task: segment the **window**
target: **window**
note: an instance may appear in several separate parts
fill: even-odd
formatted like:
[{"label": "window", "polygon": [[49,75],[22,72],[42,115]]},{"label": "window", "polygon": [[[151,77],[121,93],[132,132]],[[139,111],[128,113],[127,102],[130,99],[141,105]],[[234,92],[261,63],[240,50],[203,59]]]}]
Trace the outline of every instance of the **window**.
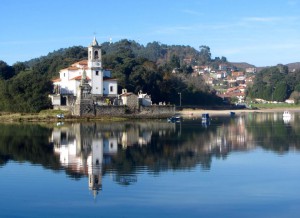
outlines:
[{"label": "window", "polygon": [[99,58],[98,53],[98,51],[95,51],[94,54],[94,59],[98,59]]},{"label": "window", "polygon": [[97,77],[99,75],[99,71],[97,71],[95,73]]},{"label": "window", "polygon": [[113,92],[113,86],[110,86],[110,92]]},{"label": "window", "polygon": [[65,78],[65,73],[63,75]]}]

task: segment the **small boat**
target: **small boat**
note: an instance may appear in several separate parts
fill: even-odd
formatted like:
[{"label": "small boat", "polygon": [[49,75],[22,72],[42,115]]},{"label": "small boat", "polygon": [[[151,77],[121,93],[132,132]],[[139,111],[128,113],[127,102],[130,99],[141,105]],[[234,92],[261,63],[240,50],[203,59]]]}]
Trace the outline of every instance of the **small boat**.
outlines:
[{"label": "small boat", "polygon": [[209,122],[210,121],[210,117],[208,113],[204,113],[203,115],[202,113],[202,123],[205,122]]},{"label": "small boat", "polygon": [[64,114],[58,114],[55,116],[59,119],[63,119],[64,118]]},{"label": "small boat", "polygon": [[204,113],[203,115],[202,113],[202,126],[207,127],[210,123],[210,117],[208,113]]},{"label": "small boat", "polygon": [[177,122],[175,123],[181,122],[181,117],[179,116],[173,116],[169,118],[167,118],[168,123],[169,122],[174,123]]}]

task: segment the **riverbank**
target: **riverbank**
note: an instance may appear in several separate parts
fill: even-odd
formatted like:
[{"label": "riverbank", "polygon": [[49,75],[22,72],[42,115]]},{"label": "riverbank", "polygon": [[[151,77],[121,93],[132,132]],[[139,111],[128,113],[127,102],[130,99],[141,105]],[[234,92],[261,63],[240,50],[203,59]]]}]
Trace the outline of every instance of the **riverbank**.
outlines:
[{"label": "riverbank", "polygon": [[[149,117],[141,115],[137,116],[124,115],[123,117],[106,116],[96,117],[83,117],[73,116],[69,114],[62,111],[52,110],[46,110],[48,111],[43,111],[39,113],[6,113],[4,112],[0,113],[0,122],[63,122],[72,122],[77,121],[75,122],[86,121],[120,121],[136,119],[149,119]],[[292,112],[300,112],[300,107],[293,107],[291,108],[284,107],[280,108],[274,108],[252,109],[235,109],[231,110],[225,109],[220,110],[206,109],[191,109],[189,108],[180,110],[175,113],[183,117],[187,117],[196,116],[194,117],[200,116],[204,113],[208,113],[212,116],[217,116],[228,115],[232,112],[235,112],[236,115],[247,113],[282,113],[286,110]],[[64,112],[64,118],[62,119],[57,118],[56,115]],[[157,117],[158,119],[165,117]]]},{"label": "riverbank", "polygon": [[270,113],[275,112],[273,113],[279,112],[277,113],[282,112],[282,113],[286,110],[292,112],[300,112],[300,107],[296,108],[273,108],[255,109],[244,109],[226,110],[218,110],[194,109],[184,109],[180,111],[179,111],[176,113],[182,116],[199,116],[204,113],[208,113],[211,115],[229,115],[231,111],[232,112],[235,112],[236,116],[237,115],[245,113]]}]

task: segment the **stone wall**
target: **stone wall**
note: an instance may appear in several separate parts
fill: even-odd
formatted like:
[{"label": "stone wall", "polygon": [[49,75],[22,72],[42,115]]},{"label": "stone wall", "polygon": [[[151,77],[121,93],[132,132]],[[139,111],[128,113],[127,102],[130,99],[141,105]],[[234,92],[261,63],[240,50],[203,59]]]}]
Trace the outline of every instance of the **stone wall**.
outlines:
[{"label": "stone wall", "polygon": [[54,105],[53,108],[55,110],[70,111],[71,111],[71,107],[69,106]]},{"label": "stone wall", "polygon": [[139,111],[137,110],[135,111],[129,110],[129,108],[125,106],[121,106],[105,105],[101,106],[97,105],[95,107],[95,116],[101,116],[105,115],[112,116],[130,117],[145,118],[162,118],[171,116],[175,114],[175,106],[167,105],[159,105],[145,106],[141,106]]},{"label": "stone wall", "polygon": [[95,115],[98,116],[108,115],[113,116],[121,116],[125,114],[125,107],[123,106],[104,105],[102,106],[96,105],[95,108]]},{"label": "stone wall", "polygon": [[159,116],[157,117],[171,116],[175,114],[175,106],[171,105],[152,105],[150,106],[140,106],[140,113],[138,113],[142,115]]}]

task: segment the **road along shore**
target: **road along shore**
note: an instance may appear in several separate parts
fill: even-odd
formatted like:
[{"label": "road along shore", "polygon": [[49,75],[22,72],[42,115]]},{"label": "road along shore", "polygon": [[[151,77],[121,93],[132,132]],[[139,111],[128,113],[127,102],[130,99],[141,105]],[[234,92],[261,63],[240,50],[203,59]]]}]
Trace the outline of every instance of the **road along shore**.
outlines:
[{"label": "road along shore", "polygon": [[211,115],[229,115],[231,111],[232,112],[235,112],[236,116],[237,115],[245,113],[270,113],[275,112],[273,113],[278,113],[286,111],[295,112],[300,112],[300,107],[298,108],[282,108],[264,109],[246,109],[228,110],[218,110],[194,109],[184,109],[180,111],[176,111],[176,113],[182,116],[201,116],[201,114],[206,113],[210,114]]}]

